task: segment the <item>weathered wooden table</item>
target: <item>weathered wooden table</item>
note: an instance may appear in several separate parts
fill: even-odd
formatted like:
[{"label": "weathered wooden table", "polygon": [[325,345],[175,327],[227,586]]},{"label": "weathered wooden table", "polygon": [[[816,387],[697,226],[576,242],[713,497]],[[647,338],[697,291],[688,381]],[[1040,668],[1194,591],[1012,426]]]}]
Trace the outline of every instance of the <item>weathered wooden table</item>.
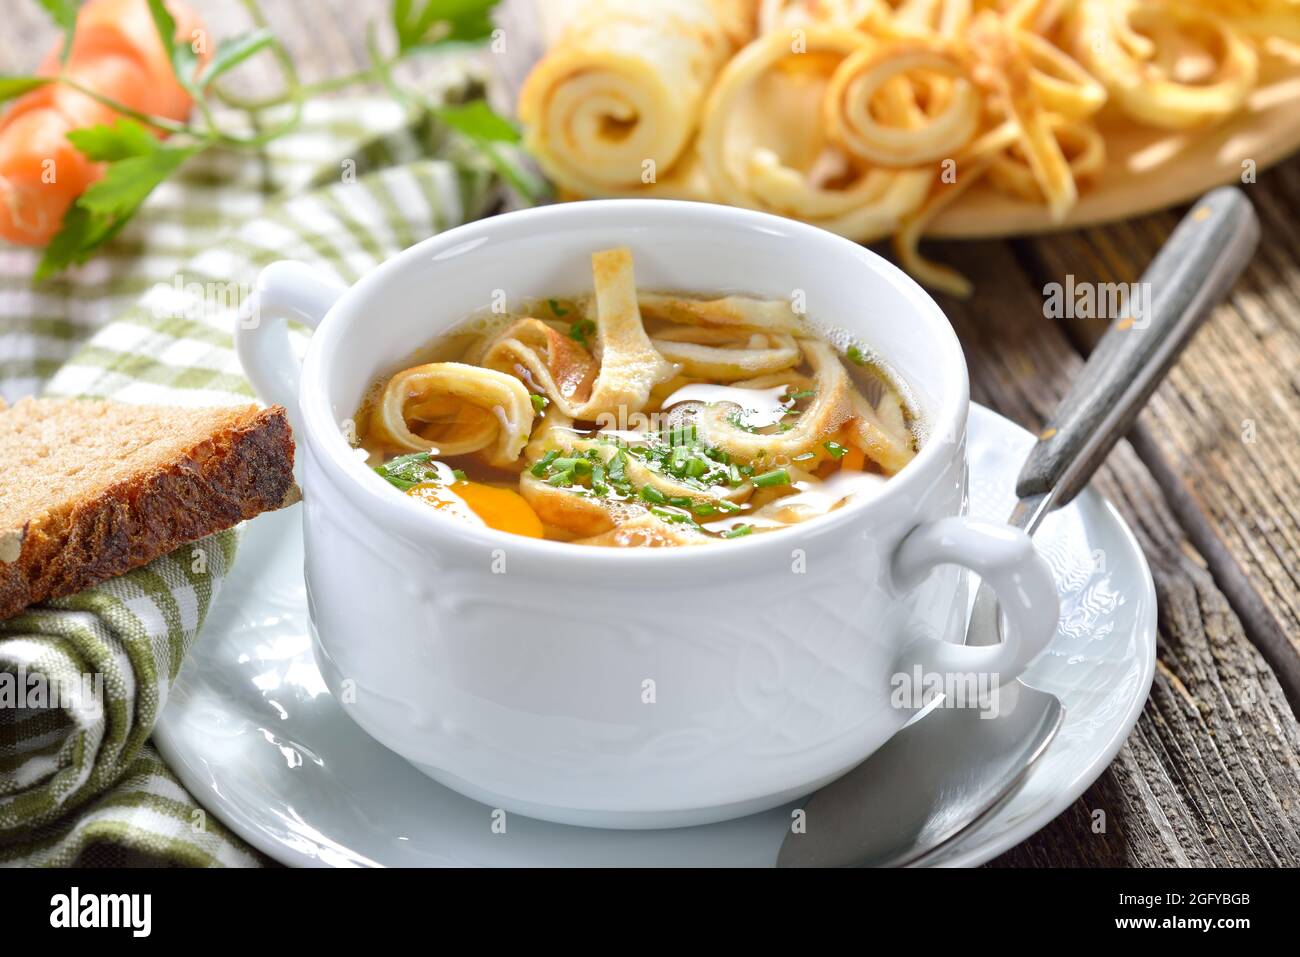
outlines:
[{"label": "weathered wooden table", "polygon": [[[1129,440],[1119,445],[1095,483],[1132,525],[1151,565],[1159,600],[1158,674],[1143,716],[1111,767],[1070,809],[1031,839],[999,858],[993,866],[1300,865],[1300,549],[1300,162],[1299,157],[1263,173],[1246,189],[1264,223],[1260,251],[1228,303],[1220,307],[1156,395]],[[940,300],[967,349],[974,398],[1032,430],[1042,426],[1102,330],[1097,323],[1052,321],[1043,316],[1043,286],[1072,274],[1078,282],[1134,282],[1183,212],[1173,210],[1109,226],[1036,239],[945,244],[933,252],[976,280],[977,294],[969,301]],[[387,18],[387,0],[261,0],[269,24],[286,42],[306,82],[357,70],[367,63],[365,24]],[[0,62],[20,69],[36,61],[53,34],[34,0],[7,4]],[[217,37],[249,28],[247,9],[231,0],[196,2]],[[246,66],[245,83],[275,85],[275,66],[265,57]],[[1093,810],[1105,811],[1105,833],[1093,832]]]}]

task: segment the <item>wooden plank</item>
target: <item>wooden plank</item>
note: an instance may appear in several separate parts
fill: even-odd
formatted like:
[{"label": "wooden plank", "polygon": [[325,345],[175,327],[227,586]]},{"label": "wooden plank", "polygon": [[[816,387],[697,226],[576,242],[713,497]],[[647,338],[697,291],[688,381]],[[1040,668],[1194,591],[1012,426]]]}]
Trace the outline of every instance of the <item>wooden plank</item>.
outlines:
[{"label": "wooden plank", "polygon": [[[1228,303],[1218,309],[1142,417],[1133,440],[1201,554],[1285,688],[1293,707],[1300,707],[1300,506],[1296,493],[1300,481],[1300,315],[1300,158],[1261,175],[1260,183],[1244,187],[1260,215],[1264,230],[1258,255]],[[1097,229],[1019,244],[1032,266],[1035,287],[1074,276],[1076,283],[1134,282],[1179,217],[1175,211]],[[1071,323],[1071,332],[1085,349],[1098,337],[1105,322],[1080,320]]]},{"label": "wooden plank", "polygon": [[[1282,689],[1255,648],[1147,469],[1127,443],[1120,443],[1095,483],[1134,528],[1152,568],[1159,604],[1158,671],[1149,702],[1135,730],[1111,767],[1069,810],[1041,832],[997,860],[997,866],[1043,866],[1300,865],[1300,732]],[[974,397],[1031,429],[1041,427],[1083,362],[1058,324],[1043,318],[1041,288],[1022,269],[1008,243],[947,244],[937,253],[969,275],[985,279],[971,302],[942,301],[966,347]],[[1105,812],[1106,833],[1093,832],[1093,814]]]}]

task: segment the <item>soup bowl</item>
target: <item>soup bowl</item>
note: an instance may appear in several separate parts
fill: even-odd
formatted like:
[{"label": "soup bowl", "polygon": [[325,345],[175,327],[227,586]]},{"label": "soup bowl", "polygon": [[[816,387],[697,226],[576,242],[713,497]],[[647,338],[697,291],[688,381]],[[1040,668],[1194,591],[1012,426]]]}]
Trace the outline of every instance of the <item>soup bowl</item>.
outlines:
[{"label": "soup bowl", "polygon": [[[262,398],[288,408],[300,449],[307,587],[316,661],[332,694],[365,732],[444,784],[493,808],[570,824],[612,827],[666,827],[711,822],[770,808],[806,794],[860,763],[916,714],[918,677],[963,676],[991,689],[1019,674],[1055,632],[1058,598],[1047,566],[1021,531],[966,518],[968,378],[959,342],[935,301],[900,270],[863,247],[799,222],[717,205],[644,200],[569,203],[503,215],[450,230],[407,249],[347,288],[296,263],[272,263],[259,279],[257,308],[235,333],[240,359]],[[373,472],[349,443],[353,417],[370,385],[417,349],[490,304],[580,295],[591,289],[590,253],[623,244],[633,250],[638,288],[796,299],[833,342],[852,337],[873,347],[907,385],[922,418],[923,443],[915,459],[872,494],[790,529],[697,547],[612,549],[522,538],[455,519],[401,494]],[[968,568],[995,584],[1007,619],[1002,645],[964,647]],[[289,342],[288,318],[315,329],[301,367]]]}]

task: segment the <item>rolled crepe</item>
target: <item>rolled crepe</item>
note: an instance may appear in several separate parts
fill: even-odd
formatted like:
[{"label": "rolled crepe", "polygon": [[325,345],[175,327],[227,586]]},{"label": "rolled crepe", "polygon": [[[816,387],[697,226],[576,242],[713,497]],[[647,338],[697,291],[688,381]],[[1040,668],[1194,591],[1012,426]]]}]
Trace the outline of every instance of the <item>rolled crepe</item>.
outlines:
[{"label": "rolled crepe", "polygon": [[763,210],[800,219],[859,241],[873,241],[894,232],[903,217],[923,205],[931,185],[930,169],[888,170],[864,164],[827,139],[822,120],[823,101],[836,66],[872,42],[866,35],[845,26],[812,25],[793,31],[777,30],[757,39],[734,57],[720,75],[705,107],[699,139],[699,155],[718,199],[729,204]]},{"label": "rolled crepe", "polygon": [[562,188],[579,195],[649,195],[703,198],[703,184],[689,154],[703,102],[714,79],[734,51],[752,32],[753,8],[751,0],[587,0],[550,0],[543,6],[550,49],[530,75],[522,88],[519,109],[528,147],[550,177]]},{"label": "rolled crepe", "polygon": [[[1217,123],[1238,113],[1258,79],[1258,53],[1228,22],[1207,10],[1169,0],[1145,0],[1141,3],[1116,4],[1103,0],[1081,0],[1072,21],[1075,52],[1087,70],[1105,84],[1123,111],[1140,122],[1159,128],[1181,130]],[[1210,74],[1186,83],[1165,66],[1164,50],[1177,52],[1189,37],[1209,37],[1218,58]]]},{"label": "rolled crepe", "polygon": [[[482,452],[491,464],[504,467],[516,461],[527,443],[535,415],[528,391],[518,379],[494,370],[452,362],[424,364],[399,373],[390,380],[372,417],[372,429],[376,437],[394,446],[411,451],[425,451],[446,457]],[[410,422],[434,422],[449,415],[454,419],[449,430],[435,441],[412,430]],[[467,419],[458,408],[466,405],[482,412]]]},{"label": "rolled crepe", "polygon": [[645,331],[639,311],[631,251],[625,247],[593,253],[595,346],[598,372],[585,351],[574,347],[539,320],[516,322],[489,346],[481,362],[489,368],[503,373],[523,368],[565,417],[572,420],[593,421],[607,414],[623,419],[644,409],[652,388],[672,378],[677,369],[656,350]]}]

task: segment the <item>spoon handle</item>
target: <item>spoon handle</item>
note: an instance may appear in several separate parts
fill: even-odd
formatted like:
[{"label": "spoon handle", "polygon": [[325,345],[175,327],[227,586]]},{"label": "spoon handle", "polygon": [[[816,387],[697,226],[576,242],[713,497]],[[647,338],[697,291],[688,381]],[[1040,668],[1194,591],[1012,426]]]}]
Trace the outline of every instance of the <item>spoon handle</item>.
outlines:
[{"label": "spoon handle", "polygon": [[1205,195],[1183,219],[1130,294],[1127,315],[1112,323],[1031,451],[1018,478],[1016,492],[1019,499],[1049,499],[1051,509],[1067,504],[1088,482],[1120,437],[1127,433],[1146,402],[1211,309],[1225,297],[1251,257],[1259,240],[1259,224],[1251,204],[1240,190],[1224,186]]}]

